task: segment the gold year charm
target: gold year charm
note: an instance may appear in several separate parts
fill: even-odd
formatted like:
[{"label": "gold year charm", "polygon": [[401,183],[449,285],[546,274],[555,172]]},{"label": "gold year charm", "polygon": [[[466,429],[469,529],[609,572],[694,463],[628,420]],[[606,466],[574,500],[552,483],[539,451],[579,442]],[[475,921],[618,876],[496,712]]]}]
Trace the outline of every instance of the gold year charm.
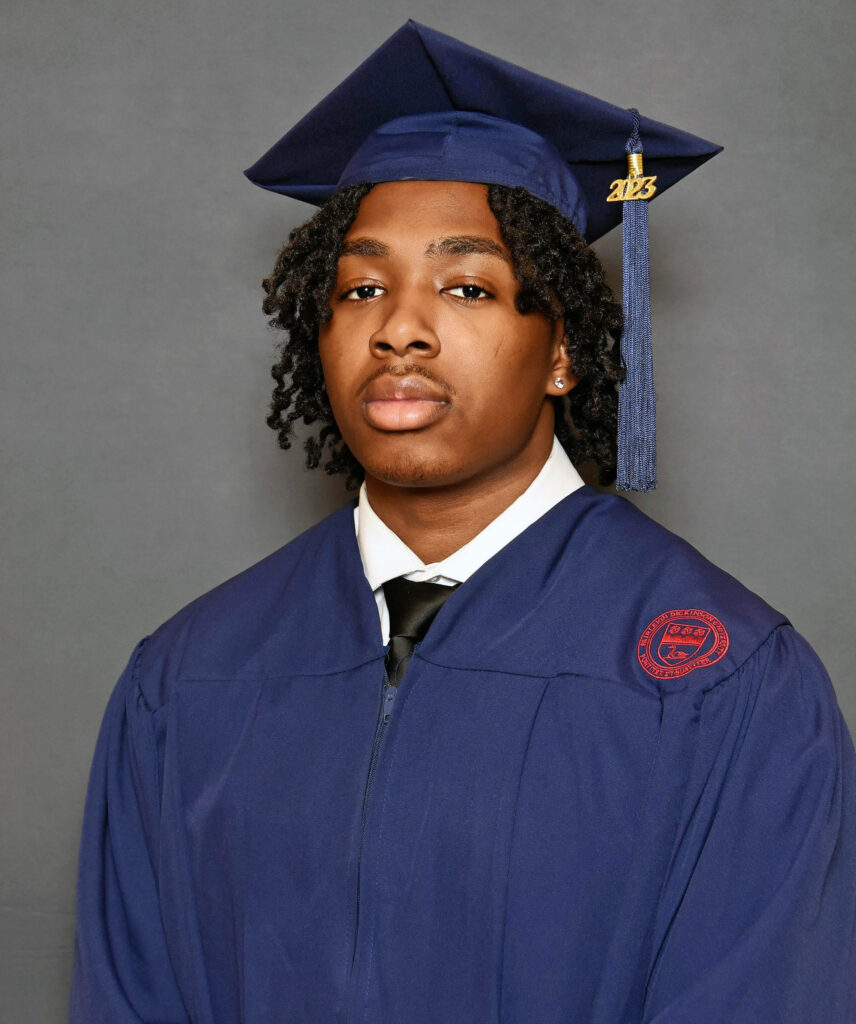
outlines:
[{"label": "gold year charm", "polygon": [[613,181],[610,186],[611,190],[605,201],[610,202],[650,199],[656,192],[656,176],[644,176],[641,154],[627,154],[628,166],[628,174],[626,178]]}]

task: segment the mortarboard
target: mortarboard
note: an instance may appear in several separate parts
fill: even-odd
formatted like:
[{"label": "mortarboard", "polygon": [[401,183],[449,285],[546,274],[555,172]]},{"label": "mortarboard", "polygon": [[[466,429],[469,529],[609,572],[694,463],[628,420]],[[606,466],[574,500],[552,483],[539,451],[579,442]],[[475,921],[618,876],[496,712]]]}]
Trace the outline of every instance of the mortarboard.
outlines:
[{"label": "mortarboard", "polygon": [[619,389],[618,489],[645,491],[656,485],[655,411],[648,274],[647,202],[723,149],[718,145],[528,71],[410,19],[244,173],[260,187],[318,205],[340,189],[360,182],[414,179],[453,180],[520,186],[552,204],[574,223],[589,244],[623,221],[623,285],[624,325],[620,345],[626,376]]}]

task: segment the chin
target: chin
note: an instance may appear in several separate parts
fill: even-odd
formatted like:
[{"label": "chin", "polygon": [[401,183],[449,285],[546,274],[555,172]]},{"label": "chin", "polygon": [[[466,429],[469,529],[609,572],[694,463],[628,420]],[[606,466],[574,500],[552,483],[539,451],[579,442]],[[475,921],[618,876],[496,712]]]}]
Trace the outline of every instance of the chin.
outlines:
[{"label": "chin", "polygon": [[366,473],[390,485],[406,487],[424,487],[441,486],[455,482],[462,469],[452,461],[435,455],[421,455],[416,452],[404,452],[384,455],[376,451],[367,453],[365,458],[359,458]]}]

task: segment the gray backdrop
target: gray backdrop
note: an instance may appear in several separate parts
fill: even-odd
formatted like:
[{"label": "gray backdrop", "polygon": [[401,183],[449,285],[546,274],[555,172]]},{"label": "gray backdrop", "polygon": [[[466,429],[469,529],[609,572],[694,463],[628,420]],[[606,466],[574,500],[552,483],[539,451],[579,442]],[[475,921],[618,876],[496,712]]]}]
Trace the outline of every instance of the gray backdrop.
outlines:
[{"label": "gray backdrop", "polygon": [[[0,1016],[3,1022],[64,1021],[72,947],[74,878],[85,785],[101,713],[135,642],[191,599],[270,552],[347,499],[340,482],[303,470],[300,452],[281,453],[265,422],[275,341],[260,310],[261,284],[285,235],[313,209],[252,187],[241,171],[409,16],[549,76],[724,144],[726,150],[651,206],[653,301],[659,403],[660,489],[637,503],[782,610],[813,643],[830,670],[852,730],[856,725],[854,659],[854,350],[852,45],[856,7],[848,0],[823,3],[683,0],[382,3],[221,2],[5,0],[1,47],[5,115],[2,136],[3,389],[4,689],[1,750],[3,779]],[[617,286],[620,240],[616,231],[597,246]]]}]

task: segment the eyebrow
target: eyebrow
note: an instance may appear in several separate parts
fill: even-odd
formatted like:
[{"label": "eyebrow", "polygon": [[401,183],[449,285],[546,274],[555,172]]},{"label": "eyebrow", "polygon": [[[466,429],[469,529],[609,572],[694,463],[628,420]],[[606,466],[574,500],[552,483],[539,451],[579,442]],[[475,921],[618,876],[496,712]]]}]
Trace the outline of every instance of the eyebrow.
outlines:
[{"label": "eyebrow", "polygon": [[[430,241],[423,252],[425,256],[431,258],[438,256],[479,254],[497,257],[508,263],[510,260],[500,245],[488,237],[463,235],[445,237]],[[386,257],[390,255],[390,247],[375,239],[366,237],[351,240],[343,243],[339,256],[356,255],[378,257]]]}]

